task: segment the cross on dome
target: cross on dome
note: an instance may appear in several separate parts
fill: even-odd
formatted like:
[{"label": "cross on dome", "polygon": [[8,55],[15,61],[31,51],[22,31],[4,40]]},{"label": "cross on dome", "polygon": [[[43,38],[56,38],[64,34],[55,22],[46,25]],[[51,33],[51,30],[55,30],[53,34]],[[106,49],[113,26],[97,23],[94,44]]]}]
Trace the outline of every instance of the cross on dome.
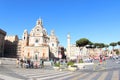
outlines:
[{"label": "cross on dome", "polygon": [[43,19],[39,18],[36,23],[36,25],[42,25],[42,20]]},{"label": "cross on dome", "polygon": [[54,32],[54,30],[51,30],[51,35],[55,35]]}]

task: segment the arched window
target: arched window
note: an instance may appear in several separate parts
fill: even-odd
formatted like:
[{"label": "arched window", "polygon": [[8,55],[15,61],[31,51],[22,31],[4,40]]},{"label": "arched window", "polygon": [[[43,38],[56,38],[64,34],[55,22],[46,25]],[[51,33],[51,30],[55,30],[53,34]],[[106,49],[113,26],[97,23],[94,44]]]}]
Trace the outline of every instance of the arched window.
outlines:
[{"label": "arched window", "polygon": [[38,57],[36,53],[35,56],[35,60],[38,60]]},{"label": "arched window", "polygon": [[39,41],[40,40],[36,39],[35,43],[38,43]]},{"label": "arched window", "polygon": [[52,43],[53,48],[54,46],[54,44]]}]

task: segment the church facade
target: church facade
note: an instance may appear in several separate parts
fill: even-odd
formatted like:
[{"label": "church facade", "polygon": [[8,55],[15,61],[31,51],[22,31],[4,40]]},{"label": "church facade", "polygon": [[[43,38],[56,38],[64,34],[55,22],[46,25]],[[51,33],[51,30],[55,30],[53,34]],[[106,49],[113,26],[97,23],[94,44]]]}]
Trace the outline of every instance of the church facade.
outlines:
[{"label": "church facade", "polygon": [[30,33],[29,34],[27,30],[24,30],[22,38],[23,39],[19,41],[19,51],[20,55],[19,53],[20,58],[34,59],[38,60],[39,59],[43,59],[48,60],[49,58],[53,58],[58,57],[59,42],[58,39],[55,34],[53,30],[52,30],[50,35],[48,35],[46,30],[43,26],[41,18],[40,20],[39,18],[36,22],[36,24],[34,28],[32,29]]}]

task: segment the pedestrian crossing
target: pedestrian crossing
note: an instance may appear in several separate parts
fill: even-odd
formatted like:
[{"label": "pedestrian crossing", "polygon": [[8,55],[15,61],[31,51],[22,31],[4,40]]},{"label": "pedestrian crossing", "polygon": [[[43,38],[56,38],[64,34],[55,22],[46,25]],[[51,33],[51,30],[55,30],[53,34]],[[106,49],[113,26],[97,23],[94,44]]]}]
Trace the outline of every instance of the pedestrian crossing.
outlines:
[{"label": "pedestrian crossing", "polygon": [[[27,80],[26,79],[29,80],[120,80],[120,70],[106,71],[100,71],[94,72],[90,71],[92,72],[76,71],[73,72],[69,71],[58,71],[52,70],[36,69],[19,69],[21,70],[17,69],[19,70],[13,70],[14,74],[15,72],[17,76],[18,75],[25,77],[25,79],[22,78],[22,79],[21,78],[17,78],[5,75],[0,74],[0,80]],[[109,77],[111,78],[108,78]]]},{"label": "pedestrian crossing", "polygon": [[105,78],[108,74],[108,72],[104,72],[104,74],[100,74],[102,75],[97,79],[100,80],[105,80]]},{"label": "pedestrian crossing", "polygon": [[0,80],[23,80],[18,78],[17,78],[5,75],[0,74]]},{"label": "pedestrian crossing", "polygon": [[114,71],[112,77],[112,79],[110,80],[119,80],[119,72],[118,71]]}]

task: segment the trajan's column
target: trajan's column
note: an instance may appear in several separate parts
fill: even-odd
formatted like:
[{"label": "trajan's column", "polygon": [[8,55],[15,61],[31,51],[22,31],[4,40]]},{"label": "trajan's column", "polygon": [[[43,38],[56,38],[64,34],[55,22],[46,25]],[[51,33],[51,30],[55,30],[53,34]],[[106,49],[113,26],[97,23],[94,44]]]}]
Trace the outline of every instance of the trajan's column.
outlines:
[{"label": "trajan's column", "polygon": [[70,56],[71,52],[70,46],[71,48],[70,39],[70,34],[67,34],[67,57],[70,58],[71,54]]}]

